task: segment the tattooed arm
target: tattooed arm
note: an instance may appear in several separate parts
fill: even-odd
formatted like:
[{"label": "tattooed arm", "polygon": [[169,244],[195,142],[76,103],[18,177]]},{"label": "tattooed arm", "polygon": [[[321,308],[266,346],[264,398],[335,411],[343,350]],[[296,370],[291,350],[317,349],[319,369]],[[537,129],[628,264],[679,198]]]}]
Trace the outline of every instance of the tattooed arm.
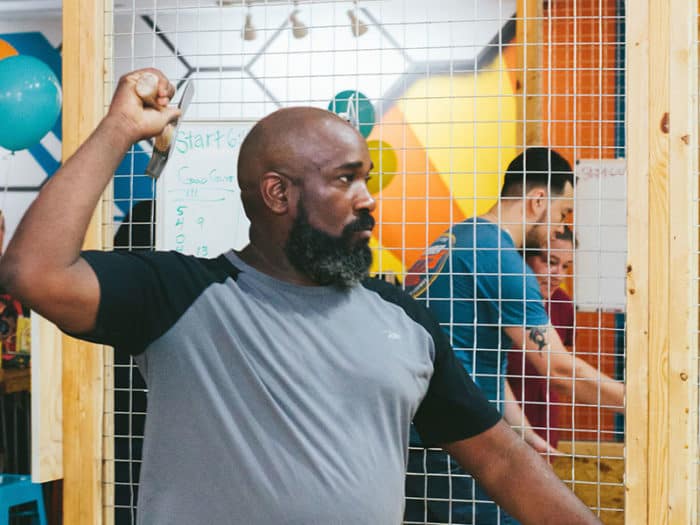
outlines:
[{"label": "tattooed arm", "polygon": [[573,354],[566,349],[554,328],[550,325],[526,328],[519,326],[506,327],[505,332],[513,340],[513,348],[524,348],[527,353],[527,358],[535,367],[542,376],[549,377],[553,388],[574,398],[577,403],[600,405],[619,412],[624,411],[624,386]]}]

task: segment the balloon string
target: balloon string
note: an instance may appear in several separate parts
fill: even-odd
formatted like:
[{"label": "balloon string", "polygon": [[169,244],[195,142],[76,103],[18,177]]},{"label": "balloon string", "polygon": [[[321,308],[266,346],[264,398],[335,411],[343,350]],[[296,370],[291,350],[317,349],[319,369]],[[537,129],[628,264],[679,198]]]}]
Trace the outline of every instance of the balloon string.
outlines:
[{"label": "balloon string", "polygon": [[6,213],[6,209],[8,193],[9,181],[10,174],[13,170],[15,162],[15,153],[11,152],[9,155],[4,157],[3,160],[5,160],[9,157],[10,161],[9,162],[3,178],[4,180],[4,188],[3,193],[2,204],[0,208],[0,213]]}]

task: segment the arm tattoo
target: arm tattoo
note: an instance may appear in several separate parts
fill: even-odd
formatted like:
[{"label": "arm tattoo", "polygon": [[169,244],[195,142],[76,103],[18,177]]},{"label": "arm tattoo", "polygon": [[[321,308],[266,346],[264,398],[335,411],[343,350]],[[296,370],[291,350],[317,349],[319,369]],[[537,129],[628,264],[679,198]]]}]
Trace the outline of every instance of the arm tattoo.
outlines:
[{"label": "arm tattoo", "polygon": [[547,345],[546,334],[546,327],[532,327],[529,332],[529,336],[530,340],[537,344],[540,354]]}]

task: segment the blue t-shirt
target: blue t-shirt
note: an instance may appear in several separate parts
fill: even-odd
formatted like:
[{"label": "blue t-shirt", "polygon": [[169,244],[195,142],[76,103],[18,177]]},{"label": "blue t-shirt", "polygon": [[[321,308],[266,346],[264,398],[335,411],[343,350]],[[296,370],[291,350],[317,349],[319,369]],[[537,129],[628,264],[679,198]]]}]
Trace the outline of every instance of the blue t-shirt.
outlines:
[{"label": "blue t-shirt", "polygon": [[480,218],[470,218],[454,226],[434,242],[423,257],[412,266],[406,278],[407,291],[420,300],[424,300],[449,337],[455,352],[484,394],[501,409],[503,400],[507,365],[507,350],[511,348],[512,342],[502,329],[508,326],[528,327],[546,325],[548,320],[536,278],[517,250],[509,234],[495,224]]},{"label": "blue t-shirt", "polygon": [[[407,291],[416,298],[424,301],[449,337],[456,354],[482,392],[502,413],[507,365],[507,353],[512,343],[502,328],[509,326],[533,327],[547,324],[548,320],[536,278],[517,250],[509,234],[495,224],[480,218],[471,218],[454,226],[435,241],[409,271],[405,280]],[[516,524],[515,520],[500,510],[476,484],[443,451],[419,451],[413,448],[410,452],[406,488],[406,521],[448,522],[458,524]],[[420,438],[412,427],[411,444],[421,446]]]}]

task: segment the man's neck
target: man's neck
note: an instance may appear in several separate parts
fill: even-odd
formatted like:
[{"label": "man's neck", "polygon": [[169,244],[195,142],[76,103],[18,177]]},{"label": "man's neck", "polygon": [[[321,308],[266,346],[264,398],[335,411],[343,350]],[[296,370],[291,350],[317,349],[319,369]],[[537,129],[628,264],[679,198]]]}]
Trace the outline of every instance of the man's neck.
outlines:
[{"label": "man's neck", "polygon": [[251,239],[251,243],[246,246],[242,250],[237,252],[238,257],[244,262],[258,271],[276,279],[293,284],[305,286],[318,286],[316,282],[311,281],[308,277],[295,269],[288,260],[286,255],[282,249],[263,249]]},{"label": "man's neck", "polygon": [[521,206],[503,206],[496,203],[493,207],[479,217],[495,224],[510,235],[516,248],[520,248],[524,245],[523,211]]}]

